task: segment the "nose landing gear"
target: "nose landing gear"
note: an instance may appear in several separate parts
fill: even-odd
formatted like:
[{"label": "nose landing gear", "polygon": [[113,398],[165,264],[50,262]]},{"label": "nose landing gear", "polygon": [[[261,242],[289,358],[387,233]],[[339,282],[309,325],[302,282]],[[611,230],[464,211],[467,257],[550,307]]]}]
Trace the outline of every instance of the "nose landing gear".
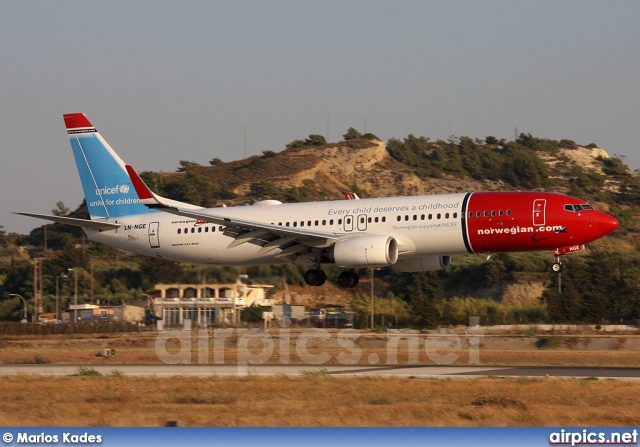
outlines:
[{"label": "nose landing gear", "polygon": [[560,260],[560,256],[556,256],[556,263],[555,261],[552,265],[552,271],[556,273],[561,273],[564,269],[564,264],[562,264]]}]

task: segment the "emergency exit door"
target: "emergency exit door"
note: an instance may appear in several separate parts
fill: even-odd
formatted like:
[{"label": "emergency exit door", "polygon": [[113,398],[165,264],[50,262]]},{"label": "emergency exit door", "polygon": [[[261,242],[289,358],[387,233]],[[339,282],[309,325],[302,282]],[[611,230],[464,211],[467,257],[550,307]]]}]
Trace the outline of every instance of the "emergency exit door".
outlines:
[{"label": "emergency exit door", "polygon": [[149,241],[151,248],[159,248],[160,245],[159,240],[159,222],[151,222],[149,225]]}]

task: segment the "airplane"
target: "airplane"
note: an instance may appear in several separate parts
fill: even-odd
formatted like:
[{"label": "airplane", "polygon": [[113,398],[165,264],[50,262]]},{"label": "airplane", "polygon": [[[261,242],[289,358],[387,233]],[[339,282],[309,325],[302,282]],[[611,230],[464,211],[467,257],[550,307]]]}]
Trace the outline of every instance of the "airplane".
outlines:
[{"label": "airplane", "polygon": [[128,252],[181,262],[234,266],[292,263],[311,265],[303,277],[309,286],[321,286],[327,279],[322,264],[334,264],[345,269],[338,276],[338,285],[348,288],[355,287],[359,280],[354,269],[389,267],[401,272],[422,272],[448,268],[456,255],[543,251],[553,251],[555,258],[552,268],[556,273],[563,270],[561,256],[584,250],[584,245],[610,233],[618,227],[618,220],[580,199],[549,192],[481,192],[376,198],[360,198],[353,194],[345,194],[345,200],[285,204],[275,200],[260,200],[248,206],[206,208],[165,198],[152,192],[132,167],[124,163],[83,113],[63,115],[91,220],[23,212],[15,213],[82,227],[88,238]]}]

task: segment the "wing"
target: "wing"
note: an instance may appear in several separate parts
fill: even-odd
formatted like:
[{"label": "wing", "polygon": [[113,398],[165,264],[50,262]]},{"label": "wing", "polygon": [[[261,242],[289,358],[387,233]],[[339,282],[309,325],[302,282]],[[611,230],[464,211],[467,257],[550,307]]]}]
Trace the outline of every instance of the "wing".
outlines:
[{"label": "wing", "polygon": [[86,228],[95,229],[100,231],[111,230],[119,228],[122,224],[104,222],[93,220],[80,219],[74,218],[51,215],[22,212],[13,212],[16,214],[38,218],[60,223]]},{"label": "wing", "polygon": [[219,215],[211,213],[209,209],[196,207],[192,205],[163,198],[152,192],[132,167],[125,165],[129,176],[141,202],[150,208],[158,209],[169,213],[219,225],[224,226],[223,234],[233,238],[227,248],[231,249],[245,243],[251,243],[262,247],[255,256],[265,255],[277,249],[282,251],[276,255],[276,258],[283,258],[295,261],[298,257],[306,255],[316,250],[332,246],[338,239],[338,235],[334,233],[324,232],[267,224],[260,222]]}]

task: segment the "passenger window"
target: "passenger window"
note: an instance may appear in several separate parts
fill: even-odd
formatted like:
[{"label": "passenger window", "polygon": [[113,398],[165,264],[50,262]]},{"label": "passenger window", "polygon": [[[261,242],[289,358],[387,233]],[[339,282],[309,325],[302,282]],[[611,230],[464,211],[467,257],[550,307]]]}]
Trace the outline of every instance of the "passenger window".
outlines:
[{"label": "passenger window", "polygon": [[401,216],[397,216],[397,221],[401,221]]},{"label": "passenger window", "polygon": [[449,219],[450,214],[448,213],[445,214],[445,219]]},{"label": "passenger window", "polygon": [[408,221],[409,220],[409,216],[407,215],[405,215],[405,221]]},{"label": "passenger window", "polygon": [[386,222],[386,216],[383,216],[382,218],[382,222]]},{"label": "passenger window", "polygon": [[315,226],[318,226],[319,225],[319,221],[317,219],[315,222]]},{"label": "passenger window", "polygon": [[441,219],[441,215],[439,212],[437,215],[437,219],[440,220]]},{"label": "passenger window", "polygon": [[198,227],[198,233],[201,233],[202,231],[202,227]]},{"label": "passenger window", "polygon": [[474,213],[473,212],[469,212],[469,216],[467,217],[472,218],[474,217]]},{"label": "passenger window", "polygon": [[511,210],[507,210],[507,216],[511,216]]},{"label": "passenger window", "polygon": [[494,209],[491,213],[491,216],[494,217],[496,216],[496,212]]},{"label": "passenger window", "polygon": [[342,225],[342,219],[338,219],[338,225]]},{"label": "passenger window", "polygon": [[330,221],[330,225],[333,225],[334,224],[334,220],[332,218]]},{"label": "passenger window", "polygon": [[434,215],[430,214],[428,216],[428,220],[432,220],[433,216]]},{"label": "passenger window", "polygon": [[378,223],[379,222],[379,218],[377,217],[375,217],[375,223]]},{"label": "passenger window", "polygon": [[294,228],[295,227],[297,227],[297,223],[295,220],[293,223]]},{"label": "passenger window", "polygon": [[417,215],[413,215],[413,220],[416,221],[417,219]]},{"label": "passenger window", "polygon": [[479,211],[476,212],[476,217],[481,217],[482,213]]},{"label": "passenger window", "polygon": [[488,211],[484,211],[484,217],[488,217],[489,216],[489,212]]},{"label": "passenger window", "polygon": [[453,216],[454,219],[457,219],[458,215],[457,217],[457,213],[454,213]]},{"label": "passenger window", "polygon": [[179,228],[178,227],[177,234],[181,234],[181,229]]},{"label": "passenger window", "polygon": [[368,217],[367,221],[368,219],[368,223],[372,223],[372,218],[370,217]]},{"label": "passenger window", "polygon": [[[307,226],[311,226],[312,224],[311,220],[310,222],[309,220],[307,223]],[[317,223],[316,224],[317,226]]]},{"label": "passenger window", "polygon": [[191,233],[195,233],[195,229],[193,226],[191,229]]}]

